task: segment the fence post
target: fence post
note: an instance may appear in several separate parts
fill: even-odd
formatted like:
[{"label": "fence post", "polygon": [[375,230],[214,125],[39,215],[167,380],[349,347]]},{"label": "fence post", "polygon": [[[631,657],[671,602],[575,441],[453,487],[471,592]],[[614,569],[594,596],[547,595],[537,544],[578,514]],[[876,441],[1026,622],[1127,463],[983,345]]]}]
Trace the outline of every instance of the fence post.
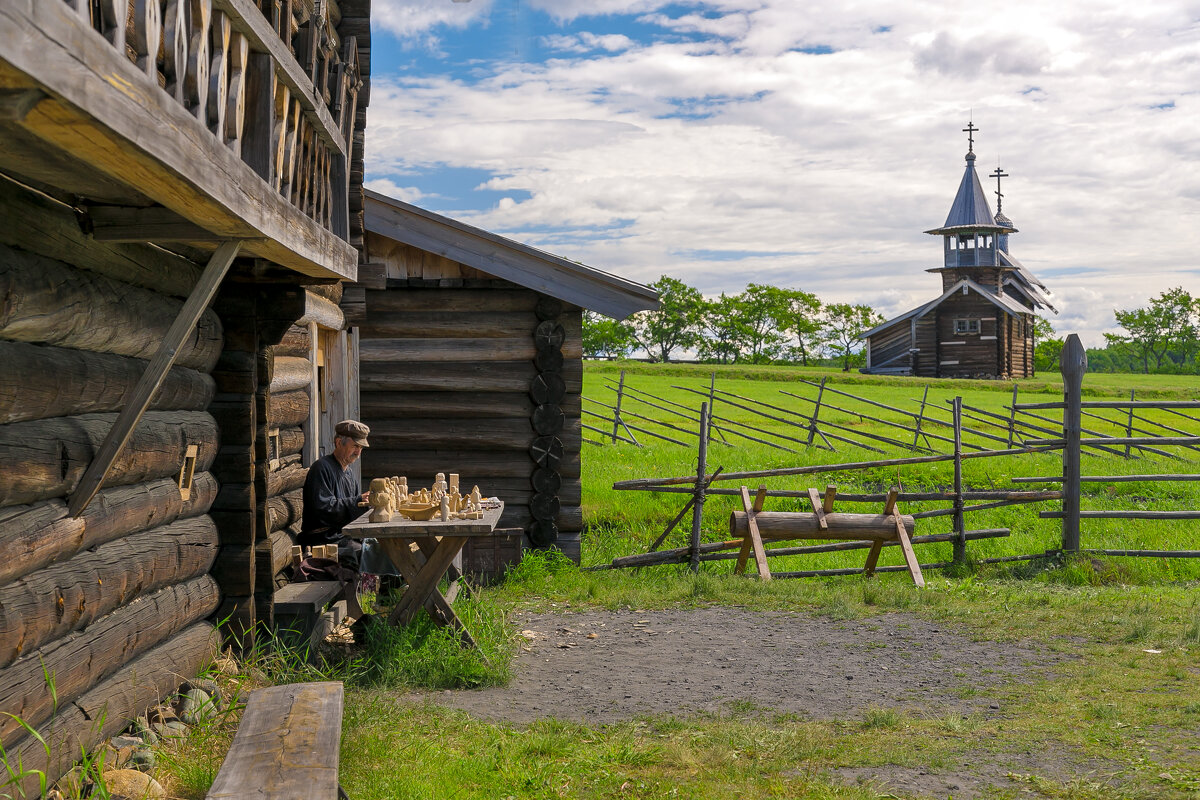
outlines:
[{"label": "fence post", "polygon": [[953,403],[954,450],[954,531],[956,535],[953,545],[953,562],[957,565],[964,564],[966,559],[966,534],[964,514],[964,504],[962,480],[962,400],[961,396],[955,396]]},{"label": "fence post", "polygon": [[[1128,415],[1125,436],[1128,439],[1132,437],[1132,425],[1134,413],[1133,403],[1135,398],[1135,390],[1131,390],[1130,397],[1130,406],[1128,410]],[[1131,445],[1127,442],[1125,446],[1125,458],[1128,459],[1131,457]]]},{"label": "fence post", "polygon": [[1083,378],[1087,367],[1086,352],[1078,336],[1072,333],[1065,342],[1060,358],[1060,370],[1063,378],[1064,390],[1063,435],[1064,444],[1062,454],[1063,476],[1063,514],[1062,547],[1065,552],[1078,552],[1080,545],[1080,503],[1081,491],[1080,470],[1082,419],[1081,394]]},{"label": "fence post", "polygon": [[[921,432],[923,421],[923,416],[927,401],[927,397],[929,389],[928,383],[925,387],[915,427],[912,449],[916,450]],[[926,442],[929,443],[927,436]]]},{"label": "fence post", "polygon": [[710,421],[709,405],[706,403],[701,406],[700,423],[700,435],[698,447],[698,460],[692,523],[689,546],[690,560],[690,568],[693,573],[698,573],[700,558],[700,542],[703,507],[705,500],[705,485],[707,465],[707,448],[708,440],[706,435]]},{"label": "fence post", "polygon": [[622,423],[620,415],[622,402],[625,371],[621,370],[615,405],[613,413],[614,417],[613,422],[612,439],[612,443],[616,445],[619,427]]},{"label": "fence post", "polygon": [[1011,403],[1010,408],[1010,416],[1008,426],[1008,438],[1007,445],[1008,449],[1012,449],[1014,445],[1015,429],[1015,417],[1016,413],[1018,385],[1014,382],[1013,386]]},{"label": "fence post", "polygon": [[[716,372],[712,371],[710,378],[710,387],[708,405],[710,412],[710,423],[705,432],[706,437],[710,442],[712,439],[711,412],[715,405],[715,384]],[[722,439],[724,440],[723,434]]]},{"label": "fence post", "polygon": [[809,428],[807,447],[812,447],[817,431],[818,416],[820,412],[823,393],[827,377],[822,377],[817,396],[814,409]]}]

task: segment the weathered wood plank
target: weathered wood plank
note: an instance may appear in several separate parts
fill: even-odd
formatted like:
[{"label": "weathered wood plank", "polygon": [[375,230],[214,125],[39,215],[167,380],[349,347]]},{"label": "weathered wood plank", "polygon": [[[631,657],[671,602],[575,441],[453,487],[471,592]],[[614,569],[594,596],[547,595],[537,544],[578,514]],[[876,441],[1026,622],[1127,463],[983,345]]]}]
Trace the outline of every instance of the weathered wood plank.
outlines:
[{"label": "weathered wood plank", "polygon": [[[146,359],[152,358],[183,306],[183,301],[70,267],[60,262],[0,245],[0,295],[8,299],[0,309],[0,337],[23,342],[48,344]],[[211,310],[204,313],[190,336],[180,346],[176,364],[208,372],[216,362],[222,346],[220,319]]]},{"label": "weathered wood plank", "polygon": [[[435,413],[442,420],[510,418],[530,419],[536,407],[527,391],[513,392],[387,392],[365,391],[360,395],[363,420],[372,425],[379,419],[405,419],[430,416]],[[579,395],[566,397],[561,407],[568,416],[579,416],[581,403]]]},{"label": "weathered wood plank", "polygon": [[[430,367],[398,369],[396,363],[391,361],[369,362],[364,359],[361,364],[360,383],[362,392],[380,391],[397,392],[461,391],[466,392],[527,392],[538,371],[531,360],[507,361],[485,358],[463,363],[443,363]],[[579,393],[582,388],[582,361],[564,363],[562,375],[568,393]]]},{"label": "weathered wood plank", "polygon": [[412,338],[522,338],[528,336],[534,329],[539,321],[533,311],[517,312],[496,311],[486,305],[472,311],[457,312],[439,311],[371,312],[361,327],[363,339]]},{"label": "weathered wood plank", "polygon": [[[119,410],[126,393],[131,390],[145,370],[147,362],[139,359],[58,347],[0,340],[0,362],[5,368],[0,371],[0,424],[61,416]],[[151,402],[151,409],[204,410],[212,400],[216,387],[213,378],[193,369],[175,366],[168,374],[162,386]]]},{"label": "weathered wood plank", "polygon": [[[296,390],[270,395],[268,403],[268,418],[266,422],[269,427],[290,427],[300,425],[308,420],[312,403],[306,390]],[[307,360],[305,363],[312,365]]]},{"label": "weathered wood plank", "polygon": [[122,731],[132,719],[177,689],[182,682],[195,675],[219,653],[220,637],[213,625],[199,621],[171,639],[128,664],[112,677],[102,682],[72,703],[61,707],[51,720],[37,729],[41,740],[31,736],[20,739],[7,751],[11,763],[21,763],[29,775],[18,784],[28,797],[38,796],[37,770],[44,772],[49,782],[53,782],[70,768],[80,752],[90,752],[100,743]]},{"label": "weathered wood plank", "polygon": [[[115,420],[116,414],[104,413],[21,422],[0,426],[0,507],[64,496],[72,490]],[[216,455],[218,433],[215,419],[207,413],[191,411],[167,412],[154,411],[146,414],[135,429],[129,444],[117,459],[105,482],[105,486],[129,485],[178,474],[183,465],[188,445],[198,445],[195,473],[206,472]]]},{"label": "weathered wood plank", "polygon": [[495,312],[534,312],[539,296],[536,292],[522,289],[407,289],[383,291],[367,291],[367,305],[370,315],[409,312],[473,313],[485,309]]},{"label": "weathered wood plank", "polygon": [[270,385],[272,396],[282,393],[300,389],[305,389],[310,385],[312,370],[311,362],[305,357],[283,356],[276,356],[273,360],[273,369]]},{"label": "weathered wood plank", "polygon": [[[362,456],[364,476],[403,475],[409,478],[410,486],[426,486],[436,472],[458,473],[463,484],[477,484],[484,490],[490,478],[527,478],[533,470],[534,464],[528,457],[522,458],[520,453],[484,453],[465,451],[435,450],[385,450],[373,446],[367,449]],[[565,454],[557,469],[564,478],[578,478],[580,474],[580,453]]]},{"label": "weathered wood plank", "polygon": [[343,691],[341,682],[320,682],[271,687],[257,690],[250,695],[239,728],[224,762],[205,800],[282,800],[299,797],[315,800],[335,800],[338,796],[338,760],[340,752]]},{"label": "weathered wood plank", "polygon": [[69,517],[65,502],[57,498],[30,505],[11,506],[0,510],[0,585],[36,571],[52,563],[64,561],[82,551],[114,540],[129,534],[167,524],[176,520],[206,513],[217,495],[217,483],[210,473],[195,474],[191,495],[184,501],[173,478],[102,490],[81,517]]},{"label": "weathered wood plank", "polygon": [[[485,338],[397,339],[362,339],[360,343],[360,359],[362,363],[383,362],[402,362],[413,365],[409,369],[436,369],[443,364],[459,362],[480,362],[532,360],[537,353],[531,334],[514,338],[493,339]],[[424,362],[433,362],[434,366],[416,366]]]},{"label": "weathered wood plank", "polygon": [[217,552],[217,532],[208,516],[197,516],[131,535],[84,552],[65,562],[40,570],[0,588],[0,666],[6,667],[21,656],[72,631],[85,627],[100,617],[140,596],[166,586],[196,577],[207,572]]},{"label": "weathered wood plank", "polygon": [[536,436],[527,419],[458,419],[451,421],[436,418],[411,418],[400,420],[376,420],[371,427],[371,446],[395,450],[416,449],[425,447],[485,451],[507,450],[526,451]]},{"label": "weathered wood plank", "polygon": [[[14,717],[36,727],[48,720],[55,707],[69,703],[137,657],[167,640],[181,630],[217,610],[220,596],[216,581],[205,575],[138,598],[100,618],[84,629],[67,635],[27,655],[0,672],[0,696],[4,715],[0,717],[0,742],[8,749],[25,731]],[[53,694],[46,680],[46,675],[53,675]]]}]

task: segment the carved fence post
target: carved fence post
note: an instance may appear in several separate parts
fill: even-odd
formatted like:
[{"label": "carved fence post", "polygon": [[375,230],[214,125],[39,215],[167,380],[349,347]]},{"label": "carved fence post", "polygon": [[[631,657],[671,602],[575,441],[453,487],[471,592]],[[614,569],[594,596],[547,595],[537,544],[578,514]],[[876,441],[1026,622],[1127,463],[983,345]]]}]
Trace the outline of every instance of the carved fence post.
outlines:
[{"label": "carved fence post", "polygon": [[1083,379],[1087,366],[1086,352],[1078,336],[1072,333],[1066,340],[1060,359],[1060,366],[1064,387],[1063,436],[1064,443],[1062,454],[1063,476],[1063,514],[1062,547],[1065,552],[1078,552],[1080,545],[1080,498],[1081,494],[1080,467],[1080,444],[1082,424],[1081,392]]}]

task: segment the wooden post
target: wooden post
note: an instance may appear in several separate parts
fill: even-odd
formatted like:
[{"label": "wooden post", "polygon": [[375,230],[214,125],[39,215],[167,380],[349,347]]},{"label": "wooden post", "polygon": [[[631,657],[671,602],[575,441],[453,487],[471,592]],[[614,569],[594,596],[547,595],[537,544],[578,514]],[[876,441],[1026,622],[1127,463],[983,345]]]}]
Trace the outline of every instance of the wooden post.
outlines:
[{"label": "wooden post", "polygon": [[305,433],[303,456],[303,462],[305,466],[311,466],[320,456],[320,402],[319,367],[318,362],[320,346],[320,332],[316,322],[310,321],[307,326],[310,334],[310,350],[309,354],[311,373],[309,388],[310,403],[308,420],[304,423]]},{"label": "wooden post", "polygon": [[[711,435],[713,428],[711,424],[711,411],[715,406],[715,386],[716,372],[712,371],[710,378],[710,385],[709,398],[708,402],[710,411],[710,424],[708,432],[708,437],[711,442],[713,440]],[[717,428],[718,435],[721,437],[722,441],[728,443],[720,429]]]},{"label": "wooden post", "polygon": [[929,385],[927,384],[925,388],[916,422],[912,448],[916,449],[921,432],[925,407],[926,407]]},{"label": "wooden post", "polygon": [[962,396],[955,396],[953,406],[954,440],[954,530],[956,537],[953,546],[953,563],[960,565],[966,562],[966,540],[965,536],[964,503],[962,480]]},{"label": "wooden post", "polygon": [[623,369],[620,374],[620,378],[618,386],[616,400],[613,413],[613,427],[611,439],[612,444],[616,444],[618,435],[619,427],[622,423],[620,415],[623,395],[625,375],[625,371]]},{"label": "wooden post", "polygon": [[691,534],[690,539],[690,568],[693,573],[697,573],[699,568],[700,554],[700,540],[703,509],[705,498],[705,482],[707,466],[707,448],[708,440],[705,434],[709,430],[710,418],[709,406],[706,402],[701,408],[700,421],[700,435],[698,447],[698,460]]},{"label": "wooden post", "polygon": [[165,336],[158,350],[147,366],[145,372],[127,396],[123,407],[94,458],[87,468],[69,499],[68,508],[70,517],[78,517],[93,498],[169,372],[185,339],[191,334],[200,318],[211,302],[240,249],[241,241],[233,240],[221,244],[212,255],[206,267]]},{"label": "wooden post", "polygon": [[[1134,413],[1133,403],[1135,399],[1135,394],[1136,390],[1131,389],[1130,398],[1130,406],[1128,410],[1128,415],[1125,434],[1126,439],[1132,438],[1132,425]],[[1125,446],[1125,458],[1128,459],[1131,457],[1131,445],[1127,442]]]},{"label": "wooden post", "polygon": [[1010,408],[1010,416],[1008,424],[1008,431],[1007,448],[1012,449],[1014,441],[1015,431],[1015,417],[1017,410],[1017,399],[1018,385],[1014,382],[1012,392],[1012,396]]},{"label": "wooden post", "polygon": [[817,431],[818,418],[821,407],[822,397],[827,377],[822,377],[809,427],[809,433],[807,445],[810,448],[813,444]]},{"label": "wooden post", "polygon": [[1083,378],[1087,367],[1087,359],[1084,347],[1076,334],[1071,334],[1065,342],[1060,358],[1060,368],[1064,385],[1063,448],[1062,453],[1063,475],[1063,508],[1062,549],[1067,552],[1078,552],[1080,545],[1080,499],[1081,495],[1080,446],[1082,423],[1082,401],[1081,394]]}]

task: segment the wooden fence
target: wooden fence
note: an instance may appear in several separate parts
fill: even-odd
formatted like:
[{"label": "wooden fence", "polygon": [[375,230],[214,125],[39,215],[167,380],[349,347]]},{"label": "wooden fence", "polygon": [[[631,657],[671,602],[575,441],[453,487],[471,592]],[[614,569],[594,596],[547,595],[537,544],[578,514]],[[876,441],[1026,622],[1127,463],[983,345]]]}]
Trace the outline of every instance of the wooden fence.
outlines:
[{"label": "wooden fence", "polygon": [[[859,503],[949,501],[948,507],[912,513],[914,519],[952,516],[952,532],[912,537],[912,544],[953,542],[953,560],[921,565],[924,570],[965,563],[968,541],[1008,536],[1008,529],[967,529],[967,514],[1012,505],[1060,501],[1060,510],[1040,512],[1039,517],[1063,519],[1061,550],[977,560],[977,564],[1037,559],[1065,552],[1085,552],[1115,556],[1200,557],[1200,550],[1083,550],[1080,539],[1080,519],[1200,520],[1200,511],[1093,511],[1081,509],[1081,483],[1105,481],[1197,481],[1200,475],[1182,473],[1126,476],[1081,476],[1080,455],[1087,452],[1136,458],[1141,451],[1181,459],[1167,448],[1200,449],[1200,435],[1153,419],[1140,412],[1156,409],[1198,424],[1200,419],[1185,412],[1200,409],[1200,401],[1136,401],[1082,401],[1082,384],[1087,361],[1077,335],[1070,336],[1063,351],[1064,400],[1052,403],[1016,403],[1016,387],[1007,417],[964,404],[959,396],[948,402],[948,420],[934,414],[927,386],[918,411],[910,412],[820,384],[801,381],[817,388],[816,398],[781,392],[811,402],[814,411],[806,415],[717,389],[714,376],[707,393],[676,386],[708,397],[691,419],[698,425],[690,434],[698,442],[696,475],[619,481],[613,489],[690,495],[685,505],[645,552],[621,557],[597,568],[635,567],[688,562],[694,572],[701,562],[739,558],[728,542],[703,543],[700,536],[706,497],[742,495],[742,489],[714,485],[779,477],[850,472],[877,468],[953,461],[953,490],[940,492],[840,493],[831,485],[826,487],[826,498]],[[924,454],[918,456],[740,472],[708,471],[708,447],[715,429],[711,407],[717,400],[767,416],[756,409],[763,406],[808,420],[794,424],[809,431],[808,445],[835,449],[830,440],[847,440],[846,429],[818,419],[822,409],[858,414],[828,402],[828,394],[908,415],[911,426],[862,413],[862,417],[912,434],[912,441],[855,430],[854,434]],[[1062,476],[1013,479],[1018,483],[1062,483],[1059,490],[969,490],[962,485],[963,461],[1053,451],[1062,451]],[[766,555],[782,556],[870,548],[873,542],[863,541],[766,548]],[[658,549],[690,512],[692,519],[688,546],[662,550]],[[810,499],[816,491],[758,488],[762,497]],[[860,568],[773,573],[777,578],[861,573]],[[1106,427],[1122,429],[1123,436],[1082,427],[1084,416]],[[618,397],[631,395],[623,374],[617,385]],[[978,441],[964,441],[964,434],[1004,446],[988,449]],[[935,452],[935,443],[947,446],[948,453]],[[1061,419],[1040,413],[1061,411]],[[618,411],[611,438],[617,438]],[[1101,411],[1118,411],[1120,416],[1107,416]],[[907,569],[901,566],[876,571]]]}]

